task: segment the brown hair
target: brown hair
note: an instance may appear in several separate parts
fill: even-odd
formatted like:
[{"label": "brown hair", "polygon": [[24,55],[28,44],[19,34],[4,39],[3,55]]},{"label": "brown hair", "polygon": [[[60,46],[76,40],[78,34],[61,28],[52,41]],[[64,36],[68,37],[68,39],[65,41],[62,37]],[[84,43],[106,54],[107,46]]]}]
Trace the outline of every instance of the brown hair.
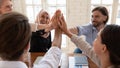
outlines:
[{"label": "brown hair", "polygon": [[103,44],[105,44],[109,52],[110,59],[111,63],[115,66],[115,68],[120,68],[120,67],[116,67],[119,66],[120,64],[120,26],[118,25],[108,25],[102,30],[101,35],[101,39]]},{"label": "brown hair", "polygon": [[106,21],[104,21],[104,24],[106,24],[109,18],[108,9],[107,11],[106,7],[100,6],[97,7],[92,10],[92,12],[97,11],[101,12],[104,16],[108,16],[107,17]]},{"label": "brown hair", "polygon": [[25,46],[26,48],[28,44],[31,36],[31,30],[30,26],[28,22],[28,18],[25,16],[19,13],[15,12],[10,12],[5,14],[4,14],[0,16],[0,57],[4,60],[18,60],[23,53],[25,48]]}]

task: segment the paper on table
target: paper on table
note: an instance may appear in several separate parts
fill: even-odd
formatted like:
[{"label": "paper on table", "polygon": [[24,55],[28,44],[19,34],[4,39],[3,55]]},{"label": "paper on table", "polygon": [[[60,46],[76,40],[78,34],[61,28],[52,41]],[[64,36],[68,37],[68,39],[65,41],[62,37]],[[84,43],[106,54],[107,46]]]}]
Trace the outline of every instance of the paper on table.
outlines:
[{"label": "paper on table", "polygon": [[69,68],[88,68],[88,65],[75,65],[75,57],[71,57],[70,55],[69,60]]}]

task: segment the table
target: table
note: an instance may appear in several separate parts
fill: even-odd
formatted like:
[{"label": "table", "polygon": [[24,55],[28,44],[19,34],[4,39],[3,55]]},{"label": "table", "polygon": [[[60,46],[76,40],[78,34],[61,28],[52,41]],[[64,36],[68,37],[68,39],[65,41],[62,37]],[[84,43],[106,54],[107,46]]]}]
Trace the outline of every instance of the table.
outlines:
[{"label": "table", "polygon": [[[61,61],[59,68],[68,68],[69,66],[69,61],[68,57],[70,56],[74,56],[73,57],[77,55],[81,55],[82,54],[69,53],[68,54],[64,53],[63,52],[61,59],[62,59],[62,63]],[[28,67],[31,68],[33,67],[33,64],[35,60],[38,56],[44,56],[45,54],[45,52],[33,52],[29,54],[30,58],[28,62],[30,63],[27,63]],[[90,60],[87,56],[88,62],[88,67],[91,68],[98,68],[95,63],[92,62],[91,59]]]},{"label": "table", "polygon": [[[80,56],[84,54],[72,53],[67,53],[69,54],[64,54],[62,55],[62,59],[61,68],[69,68],[69,58],[68,57]],[[99,68],[97,66],[91,59],[87,57],[88,63],[88,67],[91,68]]]}]

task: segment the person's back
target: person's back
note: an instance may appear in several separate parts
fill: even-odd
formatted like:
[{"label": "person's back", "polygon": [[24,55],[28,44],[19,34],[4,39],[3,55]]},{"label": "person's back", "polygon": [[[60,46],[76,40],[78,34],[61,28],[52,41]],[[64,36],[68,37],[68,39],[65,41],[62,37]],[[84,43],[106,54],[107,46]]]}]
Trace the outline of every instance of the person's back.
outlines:
[{"label": "person's back", "polygon": [[30,26],[28,22],[28,18],[21,14],[16,12],[7,12],[9,13],[2,14],[0,17],[0,57],[1,59],[0,64],[0,68],[27,68],[26,64],[22,62],[26,61],[23,59],[25,58],[24,55],[25,54],[28,52],[30,44],[29,46],[29,43],[31,35],[31,31]]}]

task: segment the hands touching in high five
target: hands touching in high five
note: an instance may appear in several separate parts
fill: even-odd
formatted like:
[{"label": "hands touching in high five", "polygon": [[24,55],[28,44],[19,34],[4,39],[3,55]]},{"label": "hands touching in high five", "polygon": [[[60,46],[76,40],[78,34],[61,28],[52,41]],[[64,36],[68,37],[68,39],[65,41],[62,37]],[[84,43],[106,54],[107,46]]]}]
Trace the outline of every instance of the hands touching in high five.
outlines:
[{"label": "hands touching in high five", "polygon": [[64,33],[65,34],[69,37],[71,38],[72,34],[68,29],[67,26],[66,22],[63,15],[59,18],[58,25],[60,28]]},{"label": "hands touching in high five", "polygon": [[[52,46],[56,46],[60,48],[61,48],[61,44],[62,36],[62,32],[58,25],[59,20],[61,13],[61,11],[59,10],[57,10],[51,20],[51,23],[48,25],[50,25],[50,29],[56,29],[55,30],[55,34],[52,44]],[[45,30],[48,31],[49,29]]]},{"label": "hands touching in high five", "polygon": [[60,49],[61,43],[62,38],[61,40],[62,35],[62,31],[69,37],[71,38],[72,34],[68,29],[66,23],[66,22],[63,15],[62,14],[60,10],[57,10],[53,16],[51,20],[51,23],[49,24],[50,28],[45,30],[46,31],[48,31],[52,29],[55,29],[55,34],[54,39],[52,45],[53,46],[58,46]]},{"label": "hands touching in high five", "polygon": [[60,10],[56,10],[56,11],[51,19],[49,24],[48,25],[49,27],[45,29],[45,32],[47,32],[53,29],[56,29],[58,27],[58,23],[57,23],[59,19],[59,18],[61,15],[61,11]]},{"label": "hands touching in high five", "polygon": [[67,26],[66,22],[63,15],[60,10],[57,10],[55,14],[52,18],[52,22],[54,22],[52,24],[56,25],[54,26],[55,28],[59,27],[59,29],[61,29],[64,33],[65,34],[69,37],[71,38],[72,34],[68,29]]}]

